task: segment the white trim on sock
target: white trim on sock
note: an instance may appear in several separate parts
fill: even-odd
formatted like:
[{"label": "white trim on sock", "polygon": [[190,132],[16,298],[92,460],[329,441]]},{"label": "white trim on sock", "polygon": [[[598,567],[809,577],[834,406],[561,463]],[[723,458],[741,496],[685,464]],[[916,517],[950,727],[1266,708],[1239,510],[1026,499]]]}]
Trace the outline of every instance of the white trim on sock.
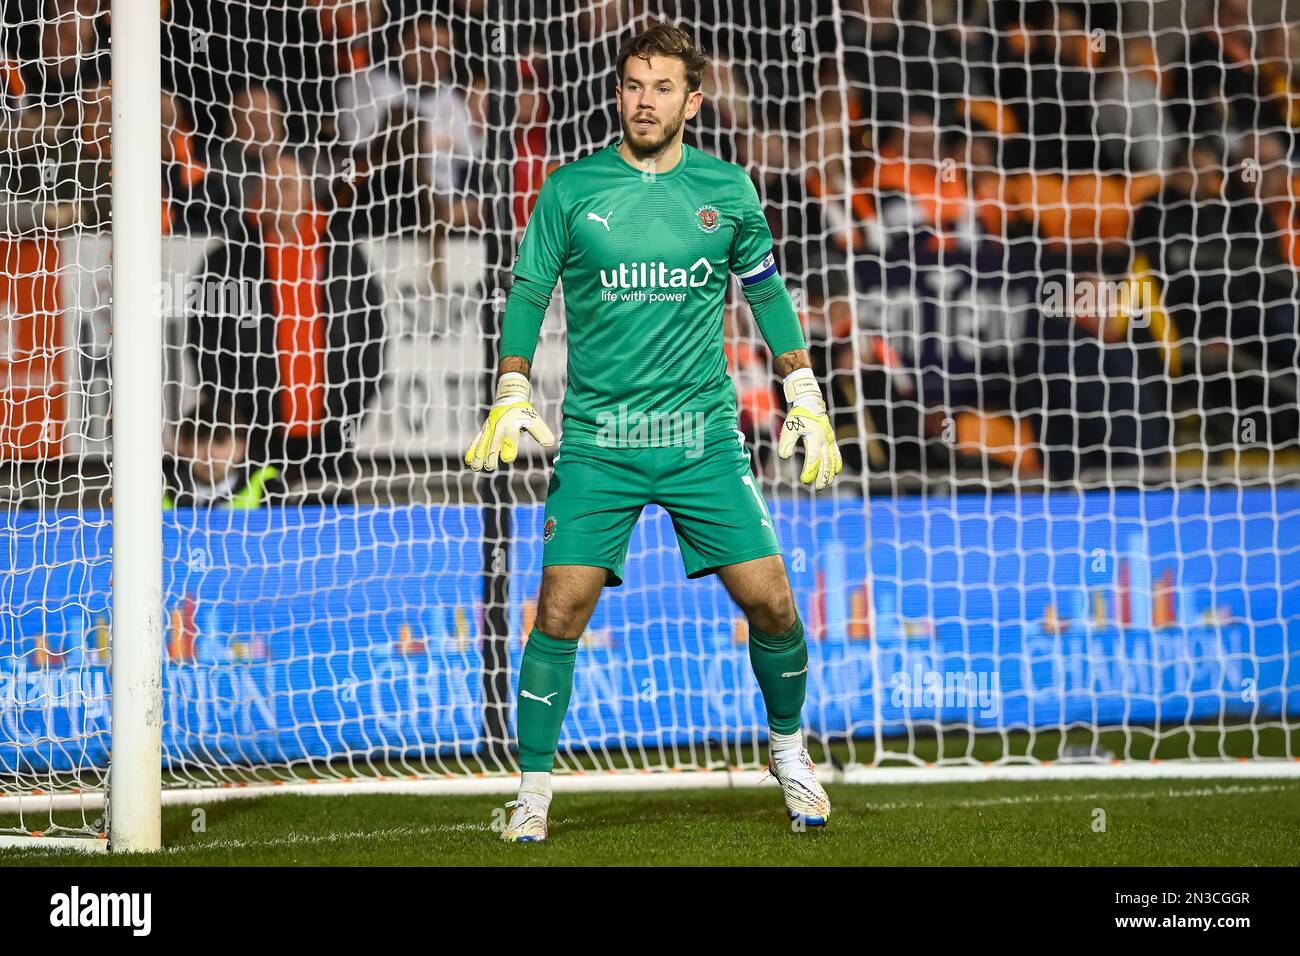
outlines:
[{"label": "white trim on sock", "polygon": [[541,795],[549,798],[552,794],[551,780],[552,776],[550,772],[523,772],[519,792],[522,793],[527,792]]},{"label": "white trim on sock", "polygon": [[801,730],[791,734],[781,734],[774,731],[769,732],[769,746],[774,757],[790,755],[797,755],[803,748],[803,736]]}]

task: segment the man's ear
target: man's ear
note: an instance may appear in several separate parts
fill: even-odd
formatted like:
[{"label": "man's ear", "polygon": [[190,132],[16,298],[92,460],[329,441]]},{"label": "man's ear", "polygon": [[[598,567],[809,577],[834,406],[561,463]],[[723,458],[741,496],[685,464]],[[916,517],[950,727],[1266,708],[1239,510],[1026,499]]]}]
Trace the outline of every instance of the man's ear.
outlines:
[{"label": "man's ear", "polygon": [[686,105],[685,119],[695,118],[702,106],[704,95],[701,89],[688,94]]}]

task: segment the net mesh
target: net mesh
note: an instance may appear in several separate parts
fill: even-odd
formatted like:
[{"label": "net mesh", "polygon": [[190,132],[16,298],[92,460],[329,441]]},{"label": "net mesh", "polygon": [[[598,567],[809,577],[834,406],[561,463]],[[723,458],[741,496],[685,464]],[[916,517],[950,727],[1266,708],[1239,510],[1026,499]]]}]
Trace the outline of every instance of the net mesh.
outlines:
[{"label": "net mesh", "polygon": [[[436,5],[330,0],[295,4],[164,2],[162,104],[165,375],[164,762],[172,787],[325,777],[417,777],[514,771],[511,679],[536,613],[548,459],[529,450],[503,478],[473,478],[460,460],[486,407],[514,249],[546,174],[616,138],[614,58],[621,40],[656,14],[686,24],[709,56],[704,105],[686,140],[751,171],[845,456],[846,474],[814,499],[774,451],[783,408],[770,357],[737,288],[722,315],[743,431],[782,543],[812,653],[805,724],[816,755],[839,763],[958,763],[1295,756],[1296,466],[1297,219],[1293,125],[1300,120],[1300,35],[1284,4],[1121,4],[736,0],[684,6],[469,0]],[[85,802],[0,819],[5,830],[98,832],[108,763],[111,221],[108,168],[108,12],[93,0],[6,3],[0,79],[0,280],[6,399],[0,433],[7,553],[0,565],[0,795],[87,794]],[[651,506],[632,538],[623,588],[607,592],[583,640],[559,761],[562,770],[760,767],[767,722],[748,663],[745,622],[715,580],[685,582],[669,517]],[[563,302],[556,293],[533,368],[534,397],[557,433],[565,382]]]}]

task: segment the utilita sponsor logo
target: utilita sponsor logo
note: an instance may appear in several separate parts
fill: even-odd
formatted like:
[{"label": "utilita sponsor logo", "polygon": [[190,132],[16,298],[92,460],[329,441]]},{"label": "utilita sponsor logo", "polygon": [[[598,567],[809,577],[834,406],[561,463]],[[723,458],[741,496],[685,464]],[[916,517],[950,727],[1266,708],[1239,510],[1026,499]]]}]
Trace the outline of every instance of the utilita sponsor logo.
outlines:
[{"label": "utilita sponsor logo", "polygon": [[98,927],[130,927],[134,936],[148,936],[151,931],[151,893],[107,893],[81,892],[78,886],[73,885],[68,893],[56,893],[51,898],[50,924],[54,927],[69,928]]},{"label": "utilita sponsor logo", "polygon": [[705,285],[714,271],[708,260],[702,257],[688,268],[670,268],[663,262],[620,263],[616,268],[600,270],[602,285],[608,289],[658,289],[697,287]]}]

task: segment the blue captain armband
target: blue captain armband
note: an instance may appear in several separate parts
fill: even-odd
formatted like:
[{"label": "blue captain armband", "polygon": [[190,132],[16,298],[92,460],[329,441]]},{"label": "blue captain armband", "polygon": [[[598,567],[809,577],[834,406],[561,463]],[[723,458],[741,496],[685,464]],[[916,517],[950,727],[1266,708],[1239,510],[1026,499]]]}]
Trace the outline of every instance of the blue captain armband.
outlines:
[{"label": "blue captain armband", "polygon": [[742,273],[737,274],[743,286],[750,286],[763,281],[777,274],[777,268],[774,253],[770,251],[754,268]]}]

